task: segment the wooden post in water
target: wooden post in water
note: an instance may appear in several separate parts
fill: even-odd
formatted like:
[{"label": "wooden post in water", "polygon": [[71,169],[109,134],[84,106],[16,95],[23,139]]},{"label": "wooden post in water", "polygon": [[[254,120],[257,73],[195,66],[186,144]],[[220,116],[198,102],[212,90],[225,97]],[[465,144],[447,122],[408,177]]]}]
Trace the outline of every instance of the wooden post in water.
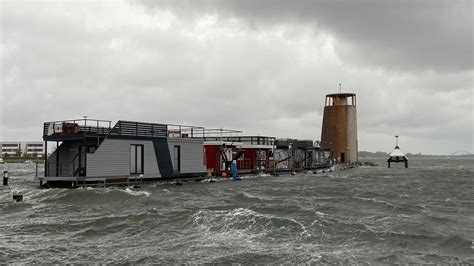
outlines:
[{"label": "wooden post in water", "polygon": [[4,171],[3,176],[3,186],[8,186],[8,182],[9,176],[8,171]]}]

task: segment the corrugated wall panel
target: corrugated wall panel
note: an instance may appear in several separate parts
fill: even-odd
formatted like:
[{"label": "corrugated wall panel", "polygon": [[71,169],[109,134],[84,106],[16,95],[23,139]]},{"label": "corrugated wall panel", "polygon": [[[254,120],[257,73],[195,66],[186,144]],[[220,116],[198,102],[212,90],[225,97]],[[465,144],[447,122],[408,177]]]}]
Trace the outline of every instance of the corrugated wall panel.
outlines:
[{"label": "corrugated wall panel", "polygon": [[115,139],[105,139],[94,154],[87,154],[87,176],[92,177],[96,176],[100,177],[111,176],[130,176],[130,145],[133,144],[144,145],[144,178],[152,178],[161,177],[159,172],[153,145],[152,141],[131,140]]},{"label": "corrugated wall panel", "polygon": [[206,167],[204,164],[204,155],[203,148],[204,150],[203,140],[193,139],[173,139],[169,138],[168,141],[169,149],[171,154],[171,158],[174,158],[174,146],[176,145],[180,146],[181,154],[181,173],[199,173],[206,172]]}]

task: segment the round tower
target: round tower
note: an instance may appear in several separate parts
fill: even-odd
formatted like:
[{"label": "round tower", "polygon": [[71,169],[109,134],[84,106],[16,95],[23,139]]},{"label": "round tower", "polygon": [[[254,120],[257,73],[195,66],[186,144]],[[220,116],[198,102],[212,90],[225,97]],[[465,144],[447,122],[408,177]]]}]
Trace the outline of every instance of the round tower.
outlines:
[{"label": "round tower", "polygon": [[358,150],[357,127],[356,96],[354,93],[339,93],[335,94],[326,94],[321,138],[321,147],[324,149],[328,149],[333,151],[333,157],[342,163],[349,163],[358,161]]}]

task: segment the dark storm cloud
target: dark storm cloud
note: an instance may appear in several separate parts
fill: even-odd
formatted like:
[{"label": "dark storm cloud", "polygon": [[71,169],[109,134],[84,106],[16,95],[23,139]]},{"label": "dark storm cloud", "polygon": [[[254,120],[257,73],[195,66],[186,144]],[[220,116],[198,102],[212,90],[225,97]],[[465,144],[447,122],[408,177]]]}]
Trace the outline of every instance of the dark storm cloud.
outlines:
[{"label": "dark storm cloud", "polygon": [[121,119],[189,124],[240,129],[249,134],[316,139],[320,138],[324,94],[337,92],[337,84],[343,82],[343,91],[354,91],[358,96],[359,145],[364,150],[385,150],[391,148],[393,133],[402,135],[407,152],[448,153],[458,150],[472,150],[473,136],[473,97],[472,42],[472,16],[465,12],[471,7],[469,2],[457,2],[449,6],[444,2],[360,2],[260,1],[174,1],[155,3],[129,2],[17,2],[1,2],[1,36],[0,139],[39,139],[42,121],[76,118],[82,115],[113,120]]},{"label": "dark storm cloud", "polygon": [[215,0],[193,1],[146,1],[139,1],[148,7],[168,8],[184,17],[191,15],[199,16],[203,13],[218,14],[224,17],[235,17],[243,20],[253,27],[266,27],[270,24],[305,23],[316,25],[337,37],[340,56],[356,65],[369,63],[399,71],[416,71],[428,69],[439,71],[460,71],[473,69],[472,51],[473,47],[473,2],[468,0],[395,0],[328,1],[298,0],[293,1],[281,0],[229,0],[225,1]]}]

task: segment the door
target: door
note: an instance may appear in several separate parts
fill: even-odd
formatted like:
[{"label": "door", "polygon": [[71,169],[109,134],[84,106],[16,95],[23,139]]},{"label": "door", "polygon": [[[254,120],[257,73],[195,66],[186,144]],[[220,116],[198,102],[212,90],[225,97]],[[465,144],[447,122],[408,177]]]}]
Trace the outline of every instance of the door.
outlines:
[{"label": "door", "polygon": [[78,171],[78,175],[81,176],[86,176],[86,155],[87,157],[86,150],[87,146],[83,145],[80,145],[79,147],[78,164],[78,168],[74,171]]},{"label": "door", "polygon": [[257,169],[265,169],[266,161],[266,151],[258,150],[256,151],[257,159]]},{"label": "door", "polygon": [[220,162],[220,170],[223,171],[227,171],[226,166],[228,166],[228,164],[232,159],[232,152],[233,148],[231,147],[223,147],[221,151],[221,153],[219,157],[221,157]]},{"label": "door", "polygon": [[340,157],[341,159],[340,158],[341,163],[345,163],[345,153],[340,153]]},{"label": "door", "polygon": [[143,156],[144,154],[143,149],[143,145],[138,145],[132,144],[130,147],[130,174],[143,174],[144,172],[144,163]]}]

